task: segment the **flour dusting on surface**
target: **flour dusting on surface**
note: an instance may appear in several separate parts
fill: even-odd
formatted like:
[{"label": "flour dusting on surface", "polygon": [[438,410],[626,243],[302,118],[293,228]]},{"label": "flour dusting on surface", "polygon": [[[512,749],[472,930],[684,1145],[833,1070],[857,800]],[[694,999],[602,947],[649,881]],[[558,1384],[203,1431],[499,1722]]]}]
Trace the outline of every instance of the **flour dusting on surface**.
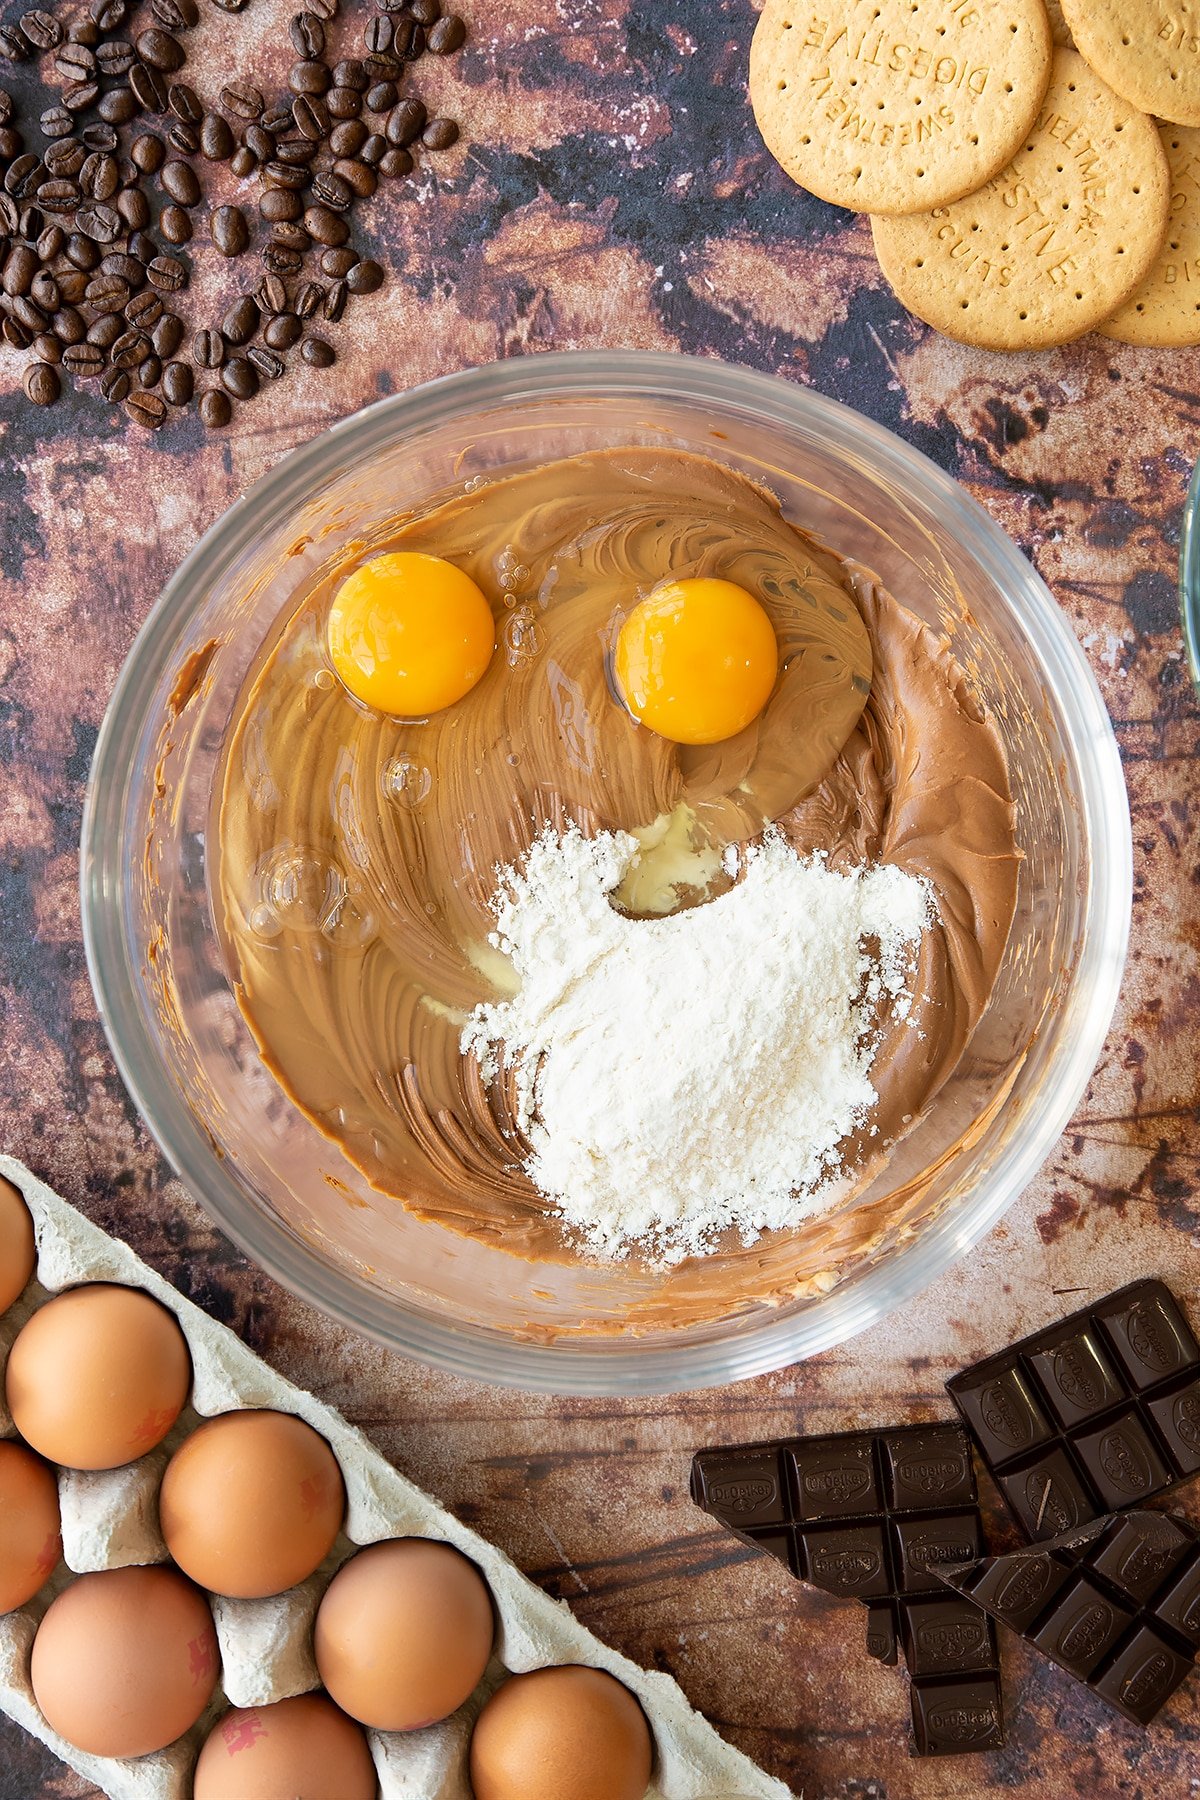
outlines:
[{"label": "flour dusting on surface", "polygon": [[844,1185],[839,1145],[867,1123],[877,1096],[870,1079],[882,1015],[908,1017],[920,938],[934,915],[928,884],[890,864],[834,872],[819,855],[801,859],[777,831],[726,863],[736,885],[707,903],[660,918],[629,918],[609,900],[640,854],[637,839],[623,832],[584,837],[574,826],[561,837],[547,827],[520,868],[498,869],[493,945],[510,959],[520,986],[514,998],[476,1007],[462,1035],[463,1054],[475,1053],[488,1080],[508,1068],[514,1075],[519,1124],[531,1147],[526,1170],[573,1236],[595,1255],[614,1260],[635,1252],[667,1264],[704,1252],[730,1227],[749,1245],[764,1231],[790,1227],[834,1203]]}]

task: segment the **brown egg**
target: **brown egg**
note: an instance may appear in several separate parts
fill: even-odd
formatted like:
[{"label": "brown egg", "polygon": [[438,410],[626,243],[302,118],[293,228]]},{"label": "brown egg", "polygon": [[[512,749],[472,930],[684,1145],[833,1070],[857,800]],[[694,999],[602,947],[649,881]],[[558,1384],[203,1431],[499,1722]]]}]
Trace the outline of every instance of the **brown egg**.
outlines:
[{"label": "brown egg", "polygon": [[408,1731],[439,1721],[457,1709],[476,1688],[491,1655],[495,1626],[489,1589],[473,1563],[447,1544],[418,1538],[388,1540],[360,1551],[338,1571],[321,1602],[314,1627],[314,1648],[320,1677],[336,1702],[355,1719],[381,1730]]},{"label": "brown egg", "polygon": [[653,1758],[652,1738],[644,1715],[633,1694],[606,1672],[569,1664],[511,1677],[498,1689],[479,1715],[471,1741],[470,1774],[475,1800],[642,1800],[649,1784]]},{"label": "brown egg", "polygon": [[227,1412],[205,1423],[185,1440],[168,1465],[160,1491],[160,1523],[170,1554],[183,1570],[210,1591],[233,1597],[256,1598],[277,1594],[307,1578],[320,1565],[336,1538],[345,1512],[345,1490],[339,1464],[325,1439],[294,1415],[264,1410]]},{"label": "brown egg", "polygon": [[0,1615],[23,1605],[37,1594],[57,1565],[62,1554],[58,1492],[54,1472],[26,1446],[9,1441],[0,1442]]},{"label": "brown egg", "polygon": [[32,1217],[19,1190],[5,1178],[0,1177],[0,1313],[6,1310],[21,1294],[31,1278],[35,1267],[36,1249]]},{"label": "brown egg", "polygon": [[217,1683],[220,1663],[216,1634],[206,1598],[176,1570],[161,1566],[110,1570],[78,1576],[51,1604],[37,1632],[32,1651],[31,1678],[36,1701],[49,1724],[73,1746],[93,1755],[135,1757],[166,1747],[199,1719]]},{"label": "brown egg", "polygon": [[376,1800],[377,1779],[365,1733],[324,1695],[310,1694],[251,1709],[232,1709],[219,1719],[203,1745],[194,1775],[193,1800],[335,1800]]},{"label": "brown egg", "polygon": [[140,1289],[97,1282],[63,1292],[37,1311],[16,1336],[5,1373],[8,1406],[20,1435],[49,1460],[69,1467],[91,1470],[113,1468],[138,1458],[162,1440],[182,1410],[190,1387],[191,1363],[186,1341],[174,1315]]}]

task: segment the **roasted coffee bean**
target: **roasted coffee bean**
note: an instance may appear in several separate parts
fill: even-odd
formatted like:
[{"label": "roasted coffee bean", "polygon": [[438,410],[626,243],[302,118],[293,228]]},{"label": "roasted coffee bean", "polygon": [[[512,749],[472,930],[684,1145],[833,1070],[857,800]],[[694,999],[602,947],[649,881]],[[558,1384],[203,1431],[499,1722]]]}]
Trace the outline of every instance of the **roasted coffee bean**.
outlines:
[{"label": "roasted coffee bean", "polygon": [[366,295],[377,291],[382,285],[385,278],[385,271],[379,263],[371,259],[365,259],[358,262],[345,278],[345,284],[350,294],[357,295]]},{"label": "roasted coffee bean", "polygon": [[0,89],[0,126],[6,126],[10,124],[13,116],[13,104],[11,96],[4,90]]},{"label": "roasted coffee bean", "polygon": [[125,281],[134,293],[145,285],[145,267],[137,256],[115,250],[104,257],[99,266],[99,273],[103,276],[115,276]]},{"label": "roasted coffee bean", "polygon": [[368,135],[367,127],[355,117],[341,121],[334,125],[330,133],[328,142],[331,153],[338,159],[355,157]]},{"label": "roasted coffee bean", "polygon": [[63,354],[63,365],[75,379],[84,381],[95,379],[101,374],[105,364],[104,352],[99,348],[86,340],[66,347]]},{"label": "roasted coffee bean", "polygon": [[173,357],[183,341],[184,330],[182,320],[174,312],[164,312],[155,325],[151,333],[151,339],[155,353],[165,360]]},{"label": "roasted coffee bean", "polygon": [[221,254],[230,258],[241,255],[248,248],[250,235],[245,215],[240,208],[234,205],[225,205],[218,208],[210,215],[209,228],[212,241]]},{"label": "roasted coffee bean", "polygon": [[281,356],[271,349],[256,345],[247,352],[247,359],[258,375],[265,379],[272,380],[281,378],[285,372],[286,366]]},{"label": "roasted coffee bean", "polygon": [[164,255],[154,258],[147,267],[147,276],[151,283],[161,291],[170,293],[179,291],[187,284],[188,276],[186,267],[179,259]]},{"label": "roasted coffee bean", "polygon": [[204,116],[204,109],[194,89],[187,82],[178,82],[170,85],[168,92],[168,103],[170,111],[177,119],[186,124],[199,125]]},{"label": "roasted coffee bean", "polygon": [[44,212],[56,215],[73,213],[80,202],[80,188],[76,182],[68,180],[52,180],[42,182],[37,191],[38,203]]},{"label": "roasted coffee bean", "polygon": [[249,342],[257,331],[260,320],[259,307],[251,296],[243,295],[234,301],[225,314],[221,324],[222,335],[228,344],[239,347]]},{"label": "roasted coffee bean", "polygon": [[130,231],[144,231],[150,223],[150,210],[149,203],[144,193],[138,188],[123,189],[116,199],[116,209]]},{"label": "roasted coffee bean", "polygon": [[85,297],[88,305],[100,315],[121,314],[132,296],[130,284],[121,276],[101,273],[94,276],[87,286]]},{"label": "roasted coffee bean", "polygon": [[166,403],[160,395],[138,389],[131,392],[124,403],[124,409],[128,417],[135,423],[149,430],[155,430],[161,427],[167,415]]},{"label": "roasted coffee bean", "polygon": [[110,403],[119,404],[128,396],[132,385],[128,372],[124,369],[108,367],[101,376],[99,383],[99,390],[104,399]]},{"label": "roasted coffee bean", "polygon": [[427,148],[437,151],[445,150],[458,141],[460,133],[458,124],[449,118],[439,117],[430,121],[422,134],[422,142]]},{"label": "roasted coffee bean", "polygon": [[199,150],[207,160],[219,162],[228,160],[234,152],[235,142],[232,131],[226,119],[220,113],[205,113],[201,122],[199,136]]},{"label": "roasted coffee bean", "polygon": [[420,136],[427,124],[427,112],[422,102],[414,98],[406,98],[400,102],[388,117],[385,132],[388,144],[400,148],[406,148]]},{"label": "roasted coffee bean", "polygon": [[221,372],[221,380],[228,393],[240,400],[248,400],[258,392],[259,384],[258,373],[245,357],[234,357],[223,365]]},{"label": "roasted coffee bean", "polygon": [[137,52],[143,63],[164,73],[173,73],[182,67],[186,59],[183,47],[173,35],[157,27],[152,27],[140,33],[136,41]]},{"label": "roasted coffee bean", "polygon": [[400,58],[390,53],[370,54],[364,60],[364,66],[369,76],[369,86],[379,82],[390,81],[398,84],[403,77],[404,65]]},{"label": "roasted coffee bean", "polygon": [[293,311],[302,321],[311,318],[321,306],[327,296],[325,290],[319,283],[308,281],[299,286],[293,300]]},{"label": "roasted coffee bean", "polygon": [[395,28],[391,19],[385,14],[376,14],[364,27],[363,38],[369,54],[391,53],[395,36]]},{"label": "roasted coffee bean", "polygon": [[274,135],[290,131],[293,124],[292,102],[288,101],[265,109],[258,122],[268,131]]},{"label": "roasted coffee bean", "polygon": [[340,175],[331,171],[323,171],[315,175],[311,183],[312,198],[317,205],[332,211],[341,212],[348,210],[354,199],[353,187]]},{"label": "roasted coffee bean", "polygon": [[317,368],[326,368],[332,365],[336,359],[334,350],[327,340],[317,337],[309,337],[303,344],[301,354],[304,361],[311,366]]},{"label": "roasted coffee bean", "polygon": [[307,9],[324,23],[328,24],[337,17],[339,9],[339,0],[310,0]]},{"label": "roasted coffee bean", "polygon": [[55,68],[65,81],[76,82],[92,78],[97,65],[94,50],[85,44],[77,41],[68,41],[61,46],[55,57]]},{"label": "roasted coffee bean", "polygon": [[199,9],[195,0],[151,0],[151,10],[159,24],[168,32],[180,32],[195,27],[199,18]]},{"label": "roasted coffee bean", "polygon": [[253,124],[246,127],[242,134],[242,143],[253,155],[257,162],[265,162],[272,158],[275,152],[275,137],[259,124]]},{"label": "roasted coffee bean", "polygon": [[169,361],[162,370],[162,389],[164,396],[170,405],[180,407],[187,405],[192,399],[194,390],[194,376],[190,366],[180,361]]},{"label": "roasted coffee bean", "polygon": [[285,314],[288,303],[288,295],[286,285],[279,275],[267,273],[261,279],[255,291],[255,300],[262,313],[272,315]]},{"label": "roasted coffee bean", "polygon": [[6,343],[19,350],[27,349],[32,341],[31,334],[14,318],[6,315],[0,323],[0,330]]},{"label": "roasted coffee bean", "polygon": [[248,0],[214,0],[214,4],[227,13],[237,13],[244,9]]},{"label": "roasted coffee bean", "polygon": [[399,97],[398,89],[394,81],[386,80],[374,84],[367,92],[364,100],[368,110],[375,113],[387,113],[396,105]]},{"label": "roasted coffee bean", "polygon": [[145,111],[160,114],[166,110],[167,88],[163,76],[158,70],[143,62],[138,62],[129,73],[129,85],[139,104]]},{"label": "roasted coffee bean", "polygon": [[6,127],[0,127],[0,162],[5,162],[12,159],[21,152],[24,146],[24,141],[20,132],[14,128]]},{"label": "roasted coffee bean", "polygon": [[137,54],[132,44],[124,39],[113,39],[98,46],[96,52],[97,66],[103,74],[111,78],[116,78],[126,75],[133,67],[137,59]]},{"label": "roasted coffee bean", "polygon": [[160,216],[159,226],[161,234],[167,242],[173,246],[178,247],[190,241],[194,230],[192,219],[186,209],[174,204],[164,207]]},{"label": "roasted coffee bean", "polygon": [[291,110],[296,133],[316,143],[326,137],[331,129],[332,119],[325,101],[319,97],[302,95],[297,98]]},{"label": "roasted coffee bean", "polygon": [[364,63],[357,59],[346,59],[335,64],[332,72],[334,87],[345,87],[364,93],[370,84]]},{"label": "roasted coffee bean", "polygon": [[65,253],[68,260],[78,269],[85,272],[90,272],[98,266],[101,256],[99,248],[81,233],[75,232],[68,237]]},{"label": "roasted coffee bean", "polygon": [[35,203],[27,202],[20,206],[18,225],[19,235],[29,244],[35,244],[37,239],[45,228],[47,221],[42,210]]},{"label": "roasted coffee bean", "polygon": [[202,422],[211,429],[221,429],[229,424],[232,414],[232,408],[228,395],[218,389],[210,389],[202,395],[199,404],[199,411]]},{"label": "roasted coffee bean", "polygon": [[56,368],[44,361],[35,361],[27,367],[23,380],[24,391],[28,399],[37,406],[44,407],[51,405],[58,399],[61,391],[61,382]]},{"label": "roasted coffee bean", "polygon": [[269,186],[280,187],[297,191],[301,190],[308,184],[308,169],[303,165],[291,165],[278,160],[273,160],[265,164],[263,171],[263,178]]},{"label": "roasted coffee bean", "polygon": [[33,341],[32,347],[34,354],[40,361],[54,365],[61,363],[63,348],[62,342],[51,332],[45,332],[38,335]]},{"label": "roasted coffee bean", "polygon": [[342,279],[334,282],[325,294],[321,308],[322,315],[328,322],[337,322],[343,315],[348,297],[347,279]]},{"label": "roasted coffee bean", "polygon": [[119,30],[128,16],[127,0],[92,0],[90,15],[92,21],[101,32],[110,33]]},{"label": "roasted coffee bean", "polygon": [[8,26],[0,25],[0,61],[18,63],[27,60],[32,53],[32,47],[17,25]]},{"label": "roasted coffee bean", "polygon": [[312,12],[304,11],[293,17],[289,25],[289,34],[293,46],[299,56],[310,59],[322,58],[326,44],[326,35],[323,23]]},{"label": "roasted coffee bean", "polygon": [[4,190],[18,200],[27,197],[44,177],[45,166],[36,155],[26,152],[11,162],[4,176]]},{"label": "roasted coffee bean", "polygon": [[96,319],[88,327],[83,341],[99,350],[106,355],[112,344],[122,335],[125,328],[124,321],[120,314],[110,313]]},{"label": "roasted coffee bean", "polygon": [[47,329],[49,322],[48,314],[28,296],[22,295],[14,298],[9,302],[11,316],[18,320],[32,336]]},{"label": "roasted coffee bean", "polygon": [[[277,223],[272,229],[272,236],[270,242],[277,250],[294,253],[302,258],[311,245],[311,240],[305,227],[299,221],[285,222]],[[279,268],[278,273],[292,273],[296,270]],[[271,263],[265,261],[265,266],[272,267]]]},{"label": "roasted coffee bean", "polygon": [[373,133],[369,135],[358,151],[358,159],[370,168],[379,165],[389,148],[388,141],[385,136],[379,133]]},{"label": "roasted coffee bean", "polygon": [[307,167],[315,158],[317,149],[316,143],[301,136],[290,136],[277,140],[275,155],[277,160],[289,166]]},{"label": "roasted coffee bean", "polygon": [[61,226],[56,223],[51,223],[46,226],[38,238],[36,244],[37,255],[43,263],[51,263],[62,253],[66,240],[65,232]]},{"label": "roasted coffee bean", "polygon": [[402,10],[406,10],[423,26],[427,28],[437,22],[441,16],[440,0],[407,0]]},{"label": "roasted coffee bean", "polygon": [[191,350],[192,357],[197,366],[209,369],[219,368],[224,362],[226,354],[226,341],[221,331],[202,329],[196,333],[192,341]]},{"label": "roasted coffee bean", "polygon": [[44,165],[48,173],[55,178],[71,178],[77,175],[88,155],[85,145],[77,138],[69,137],[48,145],[45,152]]},{"label": "roasted coffee bean", "polygon": [[69,136],[74,128],[74,116],[65,108],[57,105],[46,109],[40,116],[39,124],[43,136],[53,139],[59,139]]},{"label": "roasted coffee bean", "polygon": [[7,236],[14,236],[18,234],[21,209],[11,195],[0,191],[0,234]]},{"label": "roasted coffee bean", "polygon": [[325,247],[339,247],[347,242],[349,235],[349,227],[344,217],[325,206],[315,205],[307,208],[303,216],[303,226],[314,242]]},{"label": "roasted coffee bean", "polygon": [[325,103],[332,119],[341,122],[358,120],[363,108],[363,95],[354,89],[343,87],[332,87],[325,97]]},{"label": "roasted coffee bean", "polygon": [[392,179],[404,176],[410,173],[414,165],[411,153],[405,149],[389,148],[381,159],[377,170],[383,178]]},{"label": "roasted coffee bean", "polygon": [[199,134],[195,126],[176,121],[169,126],[167,134],[168,144],[181,156],[192,157],[199,151]]},{"label": "roasted coffee bean", "polygon": [[189,207],[197,205],[201,197],[201,188],[195,172],[189,164],[172,158],[165,163],[159,174],[160,185],[169,198],[182,206]]},{"label": "roasted coffee bean", "polygon": [[138,365],[136,373],[138,382],[143,389],[153,389],[158,385],[164,368],[161,359],[153,353],[148,356]]},{"label": "roasted coffee bean", "polygon": [[140,110],[138,102],[131,88],[127,86],[120,86],[105,94],[100,98],[97,110],[102,120],[113,126],[127,124],[135,118]]},{"label": "roasted coffee bean", "polygon": [[94,50],[100,41],[101,33],[95,21],[88,16],[79,16],[69,22],[66,33],[68,41],[86,46]]},{"label": "roasted coffee bean", "polygon": [[110,154],[115,153],[118,147],[118,132],[110,123],[92,121],[83,126],[79,135],[89,151]]},{"label": "roasted coffee bean", "polygon": [[260,216],[269,224],[293,220],[301,216],[303,209],[303,203],[299,194],[292,190],[281,188],[267,188],[261,195],[259,205]]},{"label": "roasted coffee bean", "polygon": [[325,249],[321,257],[321,268],[323,273],[333,279],[342,279],[360,258],[351,247]]},{"label": "roasted coffee bean", "polygon": [[127,329],[114,341],[110,349],[110,361],[115,365],[130,370],[135,369],[153,352],[149,337],[142,331],[135,329]]},{"label": "roasted coffee bean", "polygon": [[62,104],[73,113],[81,114],[89,110],[96,102],[100,95],[99,84],[94,80],[69,84],[62,92]]},{"label": "roasted coffee bean", "polygon": [[52,14],[39,8],[24,12],[19,21],[20,29],[30,44],[40,51],[55,49],[62,42],[63,32],[60,21]]},{"label": "roasted coffee bean", "polygon": [[434,55],[447,55],[459,50],[466,38],[466,28],[462,19],[455,15],[448,14],[435,21],[427,31],[426,40],[426,48]]},{"label": "roasted coffee bean", "polygon": [[84,196],[92,200],[107,201],[117,192],[119,184],[118,164],[115,156],[102,152],[93,152],[87,156],[79,172],[78,179],[79,188]]},{"label": "roasted coffee bean", "polygon": [[226,111],[246,120],[256,120],[261,116],[264,106],[264,98],[260,90],[251,85],[238,82],[229,84],[222,88],[220,96],[222,106]]},{"label": "roasted coffee bean", "polygon": [[254,173],[258,166],[258,159],[250,149],[243,145],[235,150],[230,161],[230,170],[239,181],[248,179]]},{"label": "roasted coffee bean", "polygon": [[423,54],[426,44],[426,35],[424,30],[410,14],[397,19],[393,49],[396,55],[404,61],[416,61]]},{"label": "roasted coffee bean", "polygon": [[54,276],[47,269],[42,269],[34,277],[30,290],[30,296],[35,303],[51,314],[55,313],[61,305],[61,294]]},{"label": "roasted coffee bean", "polygon": [[69,308],[76,306],[83,300],[88,278],[87,273],[72,267],[58,270],[56,278],[64,305]]},{"label": "roasted coffee bean", "polygon": [[[363,199],[371,197],[376,191],[378,183],[376,172],[359,161],[352,159],[338,159],[334,165],[332,174],[346,184],[352,195]],[[390,151],[386,154],[397,156],[407,156],[407,152]]]},{"label": "roasted coffee bean", "polygon": [[292,313],[282,312],[269,319],[264,331],[265,342],[272,350],[285,351],[293,346],[300,338],[303,332],[302,322]]},{"label": "roasted coffee bean", "polygon": [[100,244],[110,244],[121,234],[122,220],[115,208],[103,202],[91,202],[79,207],[75,215],[75,223],[79,231]]},{"label": "roasted coffee bean", "polygon": [[131,158],[136,168],[141,172],[147,174],[154,174],[161,168],[165,158],[165,149],[161,139],[151,133],[142,133],[134,139],[130,151]]},{"label": "roasted coffee bean", "polygon": [[60,344],[82,344],[88,332],[85,318],[73,303],[68,306],[60,306],[50,323]]},{"label": "roasted coffee bean", "polygon": [[157,293],[148,290],[137,294],[132,298],[125,309],[125,316],[130,327],[148,333],[163,316],[163,304]]},{"label": "roasted coffee bean", "polygon": [[152,236],[144,230],[130,233],[128,240],[128,253],[136,258],[144,265],[148,265],[158,252],[159,247]]}]

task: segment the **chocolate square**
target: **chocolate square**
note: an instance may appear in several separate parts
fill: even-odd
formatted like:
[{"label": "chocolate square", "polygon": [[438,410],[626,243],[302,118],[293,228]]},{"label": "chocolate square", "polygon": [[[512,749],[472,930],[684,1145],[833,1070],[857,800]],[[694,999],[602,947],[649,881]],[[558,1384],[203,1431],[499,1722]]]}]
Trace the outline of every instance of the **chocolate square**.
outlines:
[{"label": "chocolate square", "polygon": [[792,1574],[797,1574],[795,1545],[790,1531],[776,1531],[755,1529],[746,1534],[756,1547],[772,1555],[785,1565]]},{"label": "chocolate square", "polygon": [[1078,1678],[1086,1680],[1131,1621],[1133,1616],[1084,1577],[1056,1598],[1048,1616],[1029,1634],[1031,1641]]},{"label": "chocolate square", "polygon": [[1147,1725],[1191,1672],[1194,1665],[1148,1625],[1140,1625],[1121,1646],[1106,1669],[1102,1671],[1093,1684],[1096,1692],[1137,1723]]},{"label": "chocolate square", "polygon": [[976,1673],[997,1668],[997,1658],[994,1631],[986,1613],[959,1596],[948,1595],[944,1598],[915,1599],[904,1604],[901,1614],[904,1652],[910,1674],[915,1681],[934,1676]]},{"label": "chocolate square", "polygon": [[1148,1602],[1186,1555],[1191,1543],[1190,1537],[1170,1517],[1143,1514],[1123,1518],[1112,1532],[1107,1533],[1089,1558],[1090,1566],[1139,1603]]},{"label": "chocolate square", "polygon": [[1046,1552],[1030,1552],[990,1559],[965,1590],[979,1604],[1015,1631],[1023,1632],[1069,1579],[1070,1569]]},{"label": "chocolate square", "polygon": [[981,1533],[978,1513],[967,1511],[959,1514],[941,1514],[892,1520],[899,1588],[905,1592],[938,1592],[943,1588],[938,1569],[975,1560],[981,1553]]},{"label": "chocolate square", "polygon": [[911,1691],[913,1733],[918,1753],[924,1755],[971,1753],[998,1748],[1004,1743],[1001,1696],[999,1676],[992,1674],[977,1679],[913,1684]]},{"label": "chocolate square", "polygon": [[1058,1420],[1068,1427],[1096,1416],[1122,1399],[1126,1392],[1101,1344],[1098,1333],[1082,1325],[1071,1328],[1030,1354],[1029,1361]]},{"label": "chocolate square", "polygon": [[1158,1282],[1136,1297],[1097,1308],[1095,1316],[1100,1320],[1125,1374],[1137,1392],[1152,1387],[1174,1374],[1200,1364],[1200,1345],[1172,1294]]},{"label": "chocolate square", "polygon": [[736,1530],[744,1531],[753,1526],[788,1523],[788,1511],[777,1450],[767,1448],[728,1451],[716,1450],[699,1452],[693,1461],[693,1496],[704,1509]]},{"label": "chocolate square", "polygon": [[976,1500],[976,1487],[969,1442],[960,1427],[946,1424],[916,1435],[910,1431],[881,1434],[885,1477],[892,1509],[902,1511],[970,1504]]},{"label": "chocolate square", "polygon": [[887,1594],[892,1588],[883,1528],[873,1523],[846,1527],[817,1527],[799,1532],[801,1570],[803,1578],[824,1591],[838,1596],[864,1599]]},{"label": "chocolate square", "polygon": [[1130,1506],[1161,1490],[1172,1479],[1148,1433],[1134,1412],[1092,1433],[1074,1438],[1074,1445],[1105,1508],[1115,1510]]},{"label": "chocolate square", "polygon": [[1097,1510],[1092,1504],[1066,1451],[1056,1448],[1031,1468],[997,1476],[999,1484],[1027,1535],[1032,1538],[1046,1538],[1067,1532],[1095,1517]]},{"label": "chocolate square", "polygon": [[976,1370],[960,1386],[957,1381],[950,1384],[953,1397],[978,1439],[986,1458],[998,1468],[1051,1438],[1053,1432],[1021,1370],[1015,1367],[995,1368],[975,1381]]},{"label": "chocolate square", "polygon": [[871,1437],[846,1436],[804,1439],[789,1445],[785,1452],[796,1500],[796,1516],[803,1521],[878,1512],[880,1505]]},{"label": "chocolate square", "polygon": [[1173,1393],[1148,1401],[1148,1410],[1164,1439],[1171,1457],[1182,1473],[1193,1474],[1200,1470],[1200,1380],[1196,1380]]},{"label": "chocolate square", "polygon": [[1158,1601],[1155,1611],[1164,1624],[1171,1627],[1195,1648],[1200,1649],[1200,1549],[1195,1557],[1178,1575]]}]

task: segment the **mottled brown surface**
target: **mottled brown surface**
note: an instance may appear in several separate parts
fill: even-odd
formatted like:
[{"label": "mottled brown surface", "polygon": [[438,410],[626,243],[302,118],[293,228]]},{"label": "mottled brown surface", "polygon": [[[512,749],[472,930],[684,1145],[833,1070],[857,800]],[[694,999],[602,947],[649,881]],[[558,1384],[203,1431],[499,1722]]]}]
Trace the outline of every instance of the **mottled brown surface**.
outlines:
[{"label": "mottled brown surface", "polygon": [[[392,192],[365,220],[398,277],[347,320],[332,378],[306,371],[257,401],[228,436],[205,443],[192,422],[150,441],[87,397],[34,417],[17,396],[18,364],[0,352],[0,711],[7,776],[0,790],[3,1028],[0,1038],[0,1139],[283,1370],[337,1404],[401,1466],[575,1607],[587,1624],[635,1657],[670,1670],[721,1729],[811,1800],[972,1800],[1017,1791],[1033,1800],[1181,1800],[1200,1791],[1200,1680],[1143,1737],[1033,1657],[1006,1643],[1010,1745],[989,1759],[910,1762],[902,1676],[866,1661],[861,1615],[802,1590],[713,1529],[686,1499],[687,1456],[698,1443],[944,1413],[941,1381],[953,1368],[1135,1272],[1166,1274],[1200,1310],[1196,1063],[1200,1032],[1199,715],[1182,666],[1173,590],[1180,506],[1198,439],[1200,354],[1127,351],[1096,339],[1024,362],[964,351],[912,323],[881,286],[867,228],[794,190],[764,156],[743,100],[750,0],[510,0],[474,4],[474,42],[439,78],[473,141],[443,159],[422,200]],[[166,574],[236,494],[294,444],[376,395],[473,362],[548,348],[626,344],[728,356],[820,389],[878,417],[959,477],[1028,551],[1084,641],[1115,719],[1131,789],[1137,882],[1129,979],[1105,1053],[1076,1119],[1040,1178],[985,1245],[898,1318],[818,1361],[736,1389],[673,1401],[549,1403],[431,1374],[330,1327],[244,1264],[164,1169],[120,1086],[97,1021],[80,950],[76,849],[83,784],[99,718],[121,663]],[[10,1727],[0,1729],[0,1800],[76,1800],[93,1792]],[[290,10],[280,0],[258,0],[222,28],[230,42]]]}]

